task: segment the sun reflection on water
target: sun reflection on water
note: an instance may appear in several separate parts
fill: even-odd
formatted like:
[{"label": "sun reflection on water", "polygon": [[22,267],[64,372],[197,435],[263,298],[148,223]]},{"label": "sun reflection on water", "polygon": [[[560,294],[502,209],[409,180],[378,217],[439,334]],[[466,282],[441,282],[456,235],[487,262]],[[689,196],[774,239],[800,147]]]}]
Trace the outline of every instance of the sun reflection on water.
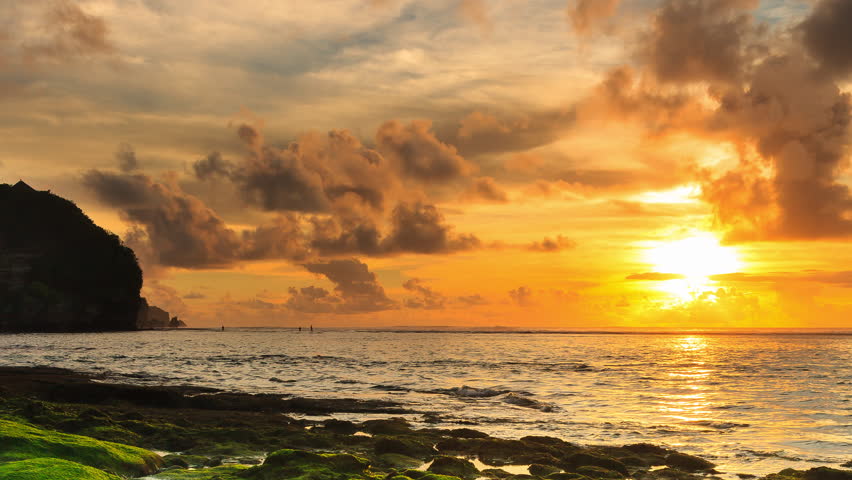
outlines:
[{"label": "sun reflection on water", "polygon": [[682,422],[701,422],[710,420],[708,416],[713,403],[711,398],[712,394],[710,382],[715,371],[707,366],[708,343],[706,338],[701,336],[686,336],[672,339],[671,348],[671,362],[680,366],[667,374],[672,388],[670,392],[660,394],[659,410],[667,417]]}]

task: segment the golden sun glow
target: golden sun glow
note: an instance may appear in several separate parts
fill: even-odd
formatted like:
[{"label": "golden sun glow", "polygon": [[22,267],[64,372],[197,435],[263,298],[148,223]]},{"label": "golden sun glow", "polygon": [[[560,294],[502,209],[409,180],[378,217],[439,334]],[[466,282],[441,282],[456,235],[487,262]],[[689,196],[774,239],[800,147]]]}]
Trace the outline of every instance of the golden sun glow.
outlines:
[{"label": "golden sun glow", "polygon": [[707,233],[702,233],[674,241],[657,243],[646,251],[646,261],[652,265],[655,272],[681,276],[660,283],[660,290],[673,294],[682,300],[688,300],[711,290],[715,282],[711,281],[709,277],[713,275],[736,272],[741,269],[742,263],[735,248],[722,246],[714,235]]}]

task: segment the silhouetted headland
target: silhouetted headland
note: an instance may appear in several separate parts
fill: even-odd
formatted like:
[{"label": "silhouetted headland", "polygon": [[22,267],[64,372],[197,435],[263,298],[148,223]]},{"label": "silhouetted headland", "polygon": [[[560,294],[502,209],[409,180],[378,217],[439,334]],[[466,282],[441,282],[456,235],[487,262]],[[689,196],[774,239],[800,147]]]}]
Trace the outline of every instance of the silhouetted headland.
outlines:
[{"label": "silhouetted headland", "polygon": [[177,318],[170,319],[167,312],[150,305],[139,295],[144,279],[134,252],[122,243],[118,236],[99,227],[72,202],[46,191],[37,191],[20,180],[16,185],[0,184],[0,332],[48,332],[115,331],[184,326]]}]

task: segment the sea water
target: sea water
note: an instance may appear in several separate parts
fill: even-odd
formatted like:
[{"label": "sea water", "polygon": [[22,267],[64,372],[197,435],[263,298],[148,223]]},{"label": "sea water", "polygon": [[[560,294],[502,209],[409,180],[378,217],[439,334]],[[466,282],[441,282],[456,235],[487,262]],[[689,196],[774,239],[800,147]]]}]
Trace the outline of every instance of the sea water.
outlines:
[{"label": "sea water", "polygon": [[[417,413],[404,416],[416,424],[453,428],[464,426],[507,438],[544,434],[583,444],[622,444],[645,442],[664,445],[713,460],[723,472],[765,474],[789,467],[802,468],[852,461],[852,335],[813,334],[619,334],[428,332],[341,330],[307,332],[288,329],[239,329],[223,331],[199,330],[85,334],[30,334],[0,335],[0,365],[51,366],[104,374],[112,381],[142,384],[179,384],[307,397],[383,399],[399,402]],[[363,414],[337,414],[337,419],[364,420]]]}]

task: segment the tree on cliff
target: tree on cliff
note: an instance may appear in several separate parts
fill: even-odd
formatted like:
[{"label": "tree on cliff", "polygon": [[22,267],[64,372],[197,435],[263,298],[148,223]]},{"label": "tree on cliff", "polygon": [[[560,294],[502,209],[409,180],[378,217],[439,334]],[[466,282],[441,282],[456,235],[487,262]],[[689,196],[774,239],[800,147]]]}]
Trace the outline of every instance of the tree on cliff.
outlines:
[{"label": "tree on cliff", "polygon": [[142,273],[134,253],[115,235],[99,227],[72,202],[47,192],[34,190],[22,181],[14,185],[0,184],[0,331],[87,331],[135,329],[136,318],[141,301]]}]

